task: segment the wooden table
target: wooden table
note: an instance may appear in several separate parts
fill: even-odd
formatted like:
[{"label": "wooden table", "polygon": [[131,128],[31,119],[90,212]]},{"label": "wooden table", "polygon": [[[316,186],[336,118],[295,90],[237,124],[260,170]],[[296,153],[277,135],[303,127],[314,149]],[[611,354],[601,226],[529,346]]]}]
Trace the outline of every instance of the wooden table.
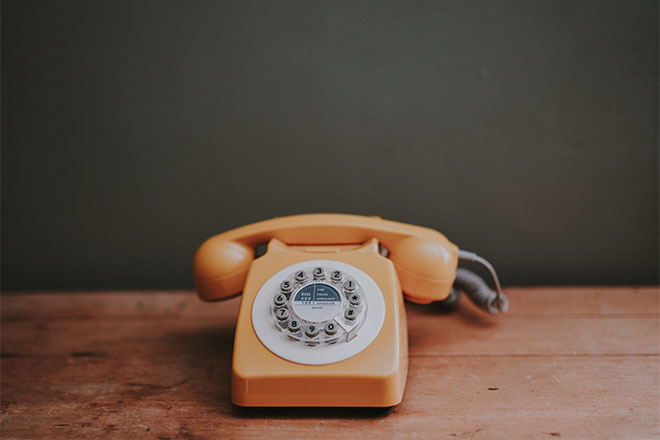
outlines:
[{"label": "wooden table", "polygon": [[604,438],[643,439],[660,437],[659,288],[509,288],[511,311],[503,317],[489,317],[463,300],[459,311],[444,314],[438,307],[407,304],[410,356],[408,384],[403,402],[392,410],[297,408],[245,409],[231,405],[229,390],[233,333],[239,299],[213,304],[201,303],[192,292],[114,292],[5,294],[2,298],[2,375],[1,380],[2,438],[134,438],[155,439],[260,438],[353,440],[363,438],[541,438]]}]

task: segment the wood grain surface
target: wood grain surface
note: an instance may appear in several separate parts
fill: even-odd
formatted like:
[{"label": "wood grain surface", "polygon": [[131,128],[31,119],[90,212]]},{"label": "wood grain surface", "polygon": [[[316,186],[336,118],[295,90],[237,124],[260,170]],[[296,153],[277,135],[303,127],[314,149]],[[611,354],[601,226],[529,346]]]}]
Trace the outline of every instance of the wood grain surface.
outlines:
[{"label": "wood grain surface", "polygon": [[506,316],[490,317],[462,300],[459,310],[448,313],[435,306],[407,305],[410,352],[409,378],[403,402],[393,409],[301,408],[242,409],[231,404],[229,391],[233,334],[239,299],[213,304],[201,303],[192,292],[99,292],[6,294],[2,295],[1,435],[3,439],[116,438],[157,439],[321,439],[404,438],[489,439],[498,438],[581,439],[600,438],[645,439],[660,437],[660,340],[658,288],[509,288],[511,310]]}]

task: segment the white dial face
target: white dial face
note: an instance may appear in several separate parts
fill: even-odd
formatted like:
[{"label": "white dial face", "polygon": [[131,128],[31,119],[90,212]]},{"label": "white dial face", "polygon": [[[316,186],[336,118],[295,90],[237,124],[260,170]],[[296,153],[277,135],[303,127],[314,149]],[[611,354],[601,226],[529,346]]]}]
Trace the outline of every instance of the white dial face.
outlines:
[{"label": "white dial face", "polygon": [[253,305],[252,314],[253,326],[261,342],[276,355],[297,363],[316,365],[338,362],[359,353],[373,341],[382,327],[385,309],[382,293],[374,281],[365,273],[351,265],[331,260],[314,260],[296,264],[282,270],[269,279],[258,292]]},{"label": "white dial face", "polygon": [[306,266],[296,270],[291,269],[284,279],[272,290],[273,300],[271,308],[271,319],[276,329],[284,333],[288,340],[303,342],[308,345],[331,344],[348,342],[358,334],[358,330],[363,323],[367,313],[367,304],[363,300],[363,290],[360,283],[351,275],[333,266],[319,266]]}]

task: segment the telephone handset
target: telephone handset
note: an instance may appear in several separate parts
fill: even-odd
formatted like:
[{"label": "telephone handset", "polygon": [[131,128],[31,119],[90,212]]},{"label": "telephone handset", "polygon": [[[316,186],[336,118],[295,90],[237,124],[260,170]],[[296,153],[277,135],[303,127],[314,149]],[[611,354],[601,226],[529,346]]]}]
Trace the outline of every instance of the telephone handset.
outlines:
[{"label": "telephone handset", "polygon": [[[198,296],[207,301],[227,299],[243,292],[237,323],[232,371],[232,401],[241,406],[393,406],[401,401],[407,373],[407,335],[403,297],[417,303],[454,302],[460,288],[478,305],[491,313],[504,312],[508,306],[492,266],[476,254],[463,251],[438,232],[427,228],[371,217],[340,214],[306,214],[272,219],[245,226],[214,236],[202,244],[194,258],[193,276]],[[480,263],[490,271],[496,287],[495,292],[477,275],[457,267],[459,258]],[[268,242],[266,253],[255,260],[255,247]]]}]

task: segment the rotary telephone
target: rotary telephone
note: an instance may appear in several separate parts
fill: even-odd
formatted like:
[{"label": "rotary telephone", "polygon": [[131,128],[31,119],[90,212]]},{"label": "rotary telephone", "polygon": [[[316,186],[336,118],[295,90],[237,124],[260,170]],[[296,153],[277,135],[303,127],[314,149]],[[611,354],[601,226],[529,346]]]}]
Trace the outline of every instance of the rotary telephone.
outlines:
[{"label": "rotary telephone", "polygon": [[[476,304],[492,314],[506,311],[508,304],[492,266],[476,254],[460,250],[436,230],[372,217],[338,214],[309,214],[270,219],[219,234],[205,241],[196,253],[193,265],[194,281],[199,298],[208,301],[223,300],[243,293],[235,335],[232,370],[232,402],[240,406],[346,406],[391,407],[401,402],[406,381],[408,360],[406,318],[403,299],[418,303],[441,301],[446,304],[455,303],[461,290]],[[494,291],[477,275],[457,266],[460,259],[483,264],[491,273],[495,286]],[[255,248],[266,242],[266,253],[255,259]]]}]

